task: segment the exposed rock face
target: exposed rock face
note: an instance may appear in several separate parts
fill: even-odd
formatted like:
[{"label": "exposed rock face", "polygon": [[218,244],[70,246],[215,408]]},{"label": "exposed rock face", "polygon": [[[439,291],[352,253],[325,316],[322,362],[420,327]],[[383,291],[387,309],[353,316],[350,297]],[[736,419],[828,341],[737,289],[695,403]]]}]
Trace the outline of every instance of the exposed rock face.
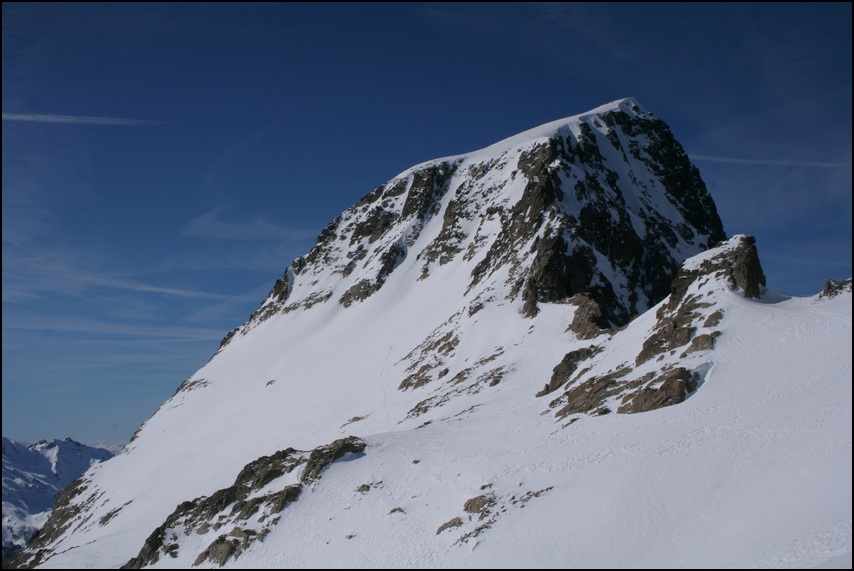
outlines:
[{"label": "exposed rock face", "polygon": [[[236,558],[256,540],[263,541],[271,525],[275,525],[285,507],[299,498],[304,484],[310,484],[319,479],[322,470],[348,452],[359,453],[365,450],[365,442],[352,436],[312,450],[310,453],[296,451],[292,447],[258,459],[246,465],[237,476],[234,484],[211,495],[182,503],[148,538],[138,556],[127,562],[123,568],[136,569],[155,563],[163,556],[176,557],[180,548],[179,538],[174,530],[181,529],[185,536],[193,532],[203,535],[211,531],[215,532],[224,527],[233,527],[228,534],[221,534],[195,558],[195,566],[207,561],[221,565],[232,558]],[[256,492],[303,465],[299,482],[259,496]]]},{"label": "exposed rock face", "polygon": [[587,340],[592,339],[604,333],[609,324],[604,318],[602,308],[590,294],[582,293],[573,297],[569,302],[578,308],[573,315],[573,319],[567,329],[575,333],[578,338],[582,340]]},{"label": "exposed rock face", "polygon": [[539,397],[553,392],[562,386],[568,381],[578,368],[579,364],[601,352],[601,348],[593,346],[580,349],[567,353],[559,364],[555,368],[551,380],[536,396]]},{"label": "exposed rock face", "polygon": [[365,448],[365,443],[359,439],[351,436],[347,438],[337,440],[327,446],[319,447],[312,451],[308,459],[300,479],[305,484],[310,484],[318,480],[323,469],[330,464],[339,459],[348,453],[358,454],[363,452]]},{"label": "exposed rock face", "polygon": [[[748,236],[737,236],[729,241],[727,246],[710,251],[709,256],[696,267],[684,269],[674,279],[670,296],[665,304],[660,307],[657,312],[658,321],[654,330],[644,343],[643,349],[636,358],[636,365],[640,365],[650,359],[665,352],[687,345],[694,337],[697,330],[699,310],[709,307],[699,293],[689,294],[691,286],[701,279],[724,279],[731,287],[740,289],[746,298],[758,298],[765,283],[765,279],[755,246],[755,238]],[[706,338],[694,345],[701,344],[711,344]]]},{"label": "exposed rock face", "polygon": [[461,517],[455,517],[450,520],[444,523],[437,529],[436,534],[437,535],[441,534],[443,531],[457,527],[460,527],[463,523]]},{"label": "exposed rock face", "polygon": [[[312,484],[320,478],[321,471],[347,453],[362,453],[366,444],[357,437],[350,436],[306,453],[290,448],[257,459],[243,467],[231,486],[217,491],[211,495],[182,502],[145,541],[137,556],[129,560],[122,568],[139,569],[156,563],[163,557],[177,557],[182,547],[183,537],[193,534],[216,536],[210,544],[196,556],[194,565],[210,562],[221,566],[230,559],[235,559],[255,541],[263,541],[271,526],[276,525],[285,507],[299,499],[305,484]],[[81,506],[74,506],[70,500],[87,491],[85,480],[78,480],[59,494],[53,516],[28,546],[30,550],[4,562],[4,568],[32,568],[49,559],[53,552],[46,547],[75,522],[81,510]],[[303,468],[297,483],[288,483],[285,477],[299,467]],[[82,507],[96,500],[94,495]],[[222,529],[229,529],[228,533],[216,533]]]},{"label": "exposed rock face", "polygon": [[852,279],[850,278],[840,281],[828,280],[823,287],[819,295],[820,298],[828,299],[833,298],[842,293],[852,291]]},{"label": "exposed rock face", "polygon": [[28,543],[26,551],[14,555],[3,561],[4,568],[33,568],[40,564],[51,552],[47,547],[72,527],[78,515],[87,508],[92,506],[97,499],[95,495],[91,494],[82,502],[73,501],[79,496],[84,496],[87,491],[87,486],[84,478],[80,478],[62,490],[57,496],[53,511],[45,526],[35,533]]},{"label": "exposed rock face", "polygon": [[[707,301],[712,289],[733,289],[748,298],[760,297],[765,280],[756,250],[754,237],[739,235],[687,262],[672,282],[669,295],[656,311],[655,320],[643,339],[640,349],[626,347],[621,352],[637,351],[636,356],[614,370],[598,371],[594,363],[578,372],[582,364],[621,339],[619,331],[599,344],[569,352],[555,368],[551,380],[536,396],[545,396],[565,386],[564,393],[551,401],[549,406],[555,409],[558,417],[580,414],[635,413],[648,411],[682,402],[697,388],[707,367],[702,364],[703,354],[714,349],[716,340],[722,334],[716,329],[723,317],[723,311]],[[680,365],[681,361],[694,356],[700,360],[693,370]],[[634,322],[628,328],[645,326]]]},{"label": "exposed rock face", "polygon": [[626,390],[632,390],[642,383],[649,381],[651,377],[643,377],[639,380],[627,382],[623,379],[633,371],[626,366],[611,373],[599,376],[592,376],[581,382],[573,383],[562,397],[552,402],[552,406],[565,403],[557,412],[557,416],[561,418],[571,414],[583,413],[606,414],[613,411],[606,404],[606,400]]},{"label": "exposed rock face", "polygon": [[629,98],[529,135],[495,145],[485,152],[424,163],[378,187],[328,225],[309,254],[294,261],[238,335],[243,334],[271,316],[335,300],[347,308],[373,297],[402,265],[418,265],[420,280],[428,279],[435,268],[449,264],[471,264],[467,296],[504,289],[503,295],[521,302],[523,315],[536,317],[540,303],[565,303],[580,293],[589,296],[598,306],[597,326],[619,326],[665,297],[682,260],[725,238],[721,222],[698,172],[666,125]]},{"label": "exposed rock face", "polygon": [[755,245],[755,239],[751,236],[742,236],[739,244],[725,255],[713,258],[709,263],[701,268],[703,272],[721,271],[726,277],[732,286],[740,289],[746,298],[759,298],[762,290],[767,283],[760,263]]},{"label": "exposed rock face", "polygon": [[643,389],[632,394],[628,399],[624,398],[625,404],[618,408],[617,413],[631,413],[644,412],[683,402],[697,387],[699,375],[691,372],[681,366],[669,370],[655,380],[660,384],[656,387],[648,385]]}]

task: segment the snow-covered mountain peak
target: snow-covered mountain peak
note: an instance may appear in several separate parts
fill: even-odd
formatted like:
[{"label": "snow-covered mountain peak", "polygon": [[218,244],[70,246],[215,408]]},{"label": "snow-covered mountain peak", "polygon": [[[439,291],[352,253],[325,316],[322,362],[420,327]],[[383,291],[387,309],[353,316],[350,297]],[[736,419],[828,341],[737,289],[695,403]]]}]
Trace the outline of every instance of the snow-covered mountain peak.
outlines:
[{"label": "snow-covered mountain peak", "polygon": [[[757,566],[780,562],[818,564],[850,537],[850,285],[830,285],[826,301],[792,299],[767,290],[753,238],[741,235],[728,239],[698,172],[666,125],[629,98],[539,127],[476,152],[422,163],[380,185],[328,224],[309,253],[293,261],[249,320],[229,334],[209,362],[186,380],[142,427],[120,456],[93,469],[61,494],[53,517],[15,565],[165,567],[431,567],[558,566],[599,567]],[[805,491],[840,490],[841,501]],[[824,445],[828,434],[842,435],[839,445]],[[763,529],[745,540],[743,529]]]},{"label": "snow-covered mountain peak", "polygon": [[[457,159],[465,159],[474,160],[532,146],[542,141],[557,138],[568,138],[577,140],[583,136],[582,125],[586,124],[592,128],[600,128],[604,119],[613,113],[621,113],[625,115],[631,120],[653,120],[653,115],[644,109],[642,105],[633,97],[628,97],[610,102],[584,113],[552,121],[514,135],[491,145],[481,150],[454,157],[448,157],[438,160],[451,162]],[[438,161],[429,161],[412,168],[416,169]]]},{"label": "snow-covered mountain peak", "polygon": [[534,318],[541,303],[566,302],[577,293],[590,292],[604,309],[603,321],[620,325],[665,297],[671,277],[684,259],[725,238],[721,222],[698,172],[666,126],[628,97],[580,115],[549,123],[469,154],[430,161],[407,170],[373,191],[329,224],[310,253],[294,261],[247,324],[230,334],[245,335],[268,318],[309,310],[333,313],[373,299],[389,302],[381,291],[419,283],[441,284],[448,296],[467,305],[497,301],[516,302],[521,313]]}]

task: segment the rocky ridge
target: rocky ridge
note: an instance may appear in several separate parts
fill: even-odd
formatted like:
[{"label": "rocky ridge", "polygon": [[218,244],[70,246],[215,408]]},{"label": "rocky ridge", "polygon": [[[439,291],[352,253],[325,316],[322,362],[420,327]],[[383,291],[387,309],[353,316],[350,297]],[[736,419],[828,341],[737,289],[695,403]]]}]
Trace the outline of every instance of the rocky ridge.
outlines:
[{"label": "rocky ridge", "polygon": [[698,172],[665,124],[630,98],[519,135],[475,153],[428,162],[404,172],[369,193],[325,228],[310,253],[293,261],[246,324],[226,336],[222,346],[272,316],[334,302],[346,308],[372,297],[404,262],[417,268],[419,279],[426,280],[437,267],[465,262],[470,275],[464,298],[484,300],[495,294],[524,302],[521,311],[530,318],[536,315],[539,303],[565,303],[581,292],[594,296],[601,306],[601,321],[620,326],[667,295],[672,277],[683,260],[724,239],[725,235],[714,204]]},{"label": "rocky ridge", "polygon": [[[571,423],[577,414],[637,413],[681,403],[699,387],[711,365],[709,355],[721,333],[718,327],[724,318],[724,311],[709,301],[714,292],[724,289],[739,291],[747,298],[759,298],[766,284],[753,237],[739,235],[688,261],[672,281],[670,294],[644,319],[640,319],[619,330],[602,330],[590,345],[568,352],[554,370],[550,381],[536,396],[543,397],[563,388],[563,394],[550,401],[549,406],[559,418],[569,417]],[[604,371],[596,362],[595,357],[610,347],[627,357],[620,366]]]}]

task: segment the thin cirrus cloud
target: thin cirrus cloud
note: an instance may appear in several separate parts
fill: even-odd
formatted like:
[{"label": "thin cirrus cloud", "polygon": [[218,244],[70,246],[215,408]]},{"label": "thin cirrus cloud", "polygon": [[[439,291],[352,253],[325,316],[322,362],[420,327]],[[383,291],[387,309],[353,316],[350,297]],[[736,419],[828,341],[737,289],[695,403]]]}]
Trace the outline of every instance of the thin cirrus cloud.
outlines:
[{"label": "thin cirrus cloud", "polygon": [[[92,294],[93,290],[124,291],[161,295],[166,297],[190,299],[225,300],[232,296],[225,294],[178,288],[146,283],[129,276],[119,276],[65,250],[47,251],[36,252],[30,249],[15,248],[4,251],[3,302],[17,302],[58,295],[86,296]],[[64,276],[61,281],[56,281],[55,276]]]},{"label": "thin cirrus cloud", "polygon": [[851,167],[851,162],[828,162],[806,161],[756,159],[750,159],[731,157],[725,157],[691,154],[690,157],[692,160],[723,163],[765,166],[800,167],[841,168]]},{"label": "thin cirrus cloud", "polygon": [[296,241],[309,239],[316,234],[311,231],[282,227],[263,220],[236,222],[223,220],[222,215],[228,208],[218,208],[199,215],[188,222],[183,231],[183,235],[195,238],[223,240],[249,241],[262,240],[287,240]]},{"label": "thin cirrus cloud", "polygon": [[40,123],[65,124],[100,125],[129,126],[151,126],[162,125],[164,122],[156,121],[109,117],[79,116],[47,114],[32,114],[2,113],[2,117],[3,121],[31,122]]},{"label": "thin cirrus cloud", "polygon": [[39,318],[9,318],[4,325],[5,329],[17,331],[44,331],[73,333],[79,335],[83,334],[94,335],[110,335],[114,342],[117,337],[144,338],[149,338],[171,342],[185,341],[190,342],[215,340],[222,337],[222,330],[217,328],[196,327],[142,326],[137,323],[128,324],[89,318],[47,316]]}]

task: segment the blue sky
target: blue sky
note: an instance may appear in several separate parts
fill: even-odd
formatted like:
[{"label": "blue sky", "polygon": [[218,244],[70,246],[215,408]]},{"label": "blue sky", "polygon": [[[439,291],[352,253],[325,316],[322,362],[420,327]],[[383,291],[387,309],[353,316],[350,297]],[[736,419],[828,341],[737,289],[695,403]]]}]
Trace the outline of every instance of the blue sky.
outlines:
[{"label": "blue sky", "polygon": [[826,279],[851,277],[852,205],[852,4],[356,4],[3,4],[2,99],[3,326],[2,435],[24,441],[68,436],[90,442],[121,443],[213,353],[223,335],[247,319],[294,257],[308,251],[327,222],[378,185],[415,163],[481,148],[512,134],[631,95],[668,123],[699,168],[717,204],[727,233],[755,234],[770,288],[796,295],[815,294]]}]

